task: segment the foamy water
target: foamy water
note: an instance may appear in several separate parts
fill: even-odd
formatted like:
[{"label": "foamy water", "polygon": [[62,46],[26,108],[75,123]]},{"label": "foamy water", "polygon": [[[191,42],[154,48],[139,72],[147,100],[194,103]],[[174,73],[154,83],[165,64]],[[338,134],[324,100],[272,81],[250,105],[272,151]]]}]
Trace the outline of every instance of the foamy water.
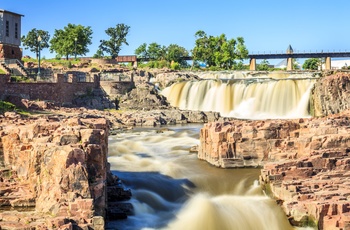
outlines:
[{"label": "foamy water", "polygon": [[204,80],[182,82],[176,83],[162,90],[162,94],[167,98],[171,105],[182,110],[187,110],[211,112],[219,112],[222,116],[249,119],[266,119],[289,118],[301,118],[310,117],[309,109],[309,103],[311,92],[316,80],[310,76],[298,75],[300,78],[291,75],[287,78],[285,73],[282,77],[276,74],[272,76],[268,75],[260,77],[237,79],[217,79],[217,74],[213,73],[209,73],[204,77],[208,79],[210,74],[213,78]]},{"label": "foamy water", "polygon": [[118,134],[109,139],[109,161],[116,174],[121,178],[125,186],[131,189],[133,195],[131,201],[136,212],[126,220],[108,223],[108,229],[121,229],[125,230],[150,229],[173,230],[177,229],[192,230],[229,230],[233,229],[248,230],[270,230],[293,229],[279,206],[277,206],[275,201],[264,195],[257,181],[261,169],[222,169],[216,168],[203,161],[197,160],[197,155],[189,152],[190,147],[199,144],[199,129],[203,126],[174,126],[160,133],[150,129]]}]

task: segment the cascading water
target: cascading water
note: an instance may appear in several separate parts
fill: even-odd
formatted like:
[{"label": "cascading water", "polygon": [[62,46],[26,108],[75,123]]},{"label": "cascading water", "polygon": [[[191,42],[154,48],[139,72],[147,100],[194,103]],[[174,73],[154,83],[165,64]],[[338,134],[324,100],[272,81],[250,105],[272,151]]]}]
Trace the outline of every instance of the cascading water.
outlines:
[{"label": "cascading water", "polygon": [[122,179],[124,185],[132,190],[132,197],[131,202],[134,208],[134,214],[123,220],[108,223],[107,229],[134,230],[146,229],[169,230],[236,230],[285,230],[294,229],[289,223],[285,215],[275,201],[264,195],[258,183],[258,177],[261,170],[256,168],[234,169],[219,169],[197,159],[197,154],[188,152],[191,147],[199,144],[199,130],[201,125],[184,126],[174,126],[159,130],[149,129],[140,129],[110,137],[109,144],[109,161],[115,174]]},{"label": "cascading water", "polygon": [[234,79],[235,76],[229,75],[230,79],[221,79],[223,75],[212,74],[212,80],[206,74],[204,79],[197,81],[191,81],[175,83],[169,87],[162,90],[162,94],[166,97],[172,106],[177,107],[183,110],[187,110],[219,112],[223,117],[232,117],[248,119],[290,118],[310,117],[309,108],[309,98],[311,90],[316,80],[310,76],[290,76],[286,77],[286,74],[275,74],[272,76],[261,76],[249,77],[245,75],[245,79]]}]

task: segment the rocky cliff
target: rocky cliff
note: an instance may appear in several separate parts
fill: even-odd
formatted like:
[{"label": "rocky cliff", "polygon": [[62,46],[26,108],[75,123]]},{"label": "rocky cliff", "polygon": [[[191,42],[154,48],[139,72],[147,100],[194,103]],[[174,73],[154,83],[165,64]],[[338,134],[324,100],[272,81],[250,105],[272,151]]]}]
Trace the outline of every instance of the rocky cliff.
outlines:
[{"label": "rocky cliff", "polygon": [[107,174],[108,123],[106,119],[100,118],[95,119],[71,118],[66,118],[54,116],[43,118],[22,119],[14,113],[7,113],[1,119],[0,134],[1,138],[0,197],[0,223],[1,229],[72,229],[73,227],[99,229],[104,229],[104,221],[106,204]]},{"label": "rocky cliff", "polygon": [[232,167],[262,167],[260,182],[266,192],[275,198],[282,207],[292,224],[302,226],[309,225],[313,226],[317,225],[319,229],[350,229],[350,204],[349,197],[350,191],[348,173],[350,166],[350,124],[349,95],[350,83],[349,74],[339,73],[334,75],[326,76],[317,83],[313,92],[314,96],[313,101],[315,112],[319,117],[307,119],[251,121],[238,120],[223,122],[214,122],[205,124],[200,133],[200,142],[198,157],[216,166],[225,168]]},{"label": "rocky cliff", "polygon": [[347,72],[338,72],[334,73],[325,73],[326,76],[317,81],[313,90],[312,101],[314,111],[313,112],[315,116],[323,116],[338,113],[342,111],[346,110],[350,108],[350,74]]}]

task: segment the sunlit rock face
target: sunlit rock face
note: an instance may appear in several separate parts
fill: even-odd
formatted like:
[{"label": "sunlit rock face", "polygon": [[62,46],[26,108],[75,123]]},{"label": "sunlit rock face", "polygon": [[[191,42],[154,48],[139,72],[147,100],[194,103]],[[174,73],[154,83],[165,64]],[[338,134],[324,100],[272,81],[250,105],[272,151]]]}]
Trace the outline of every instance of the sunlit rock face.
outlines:
[{"label": "sunlit rock face", "polygon": [[299,154],[301,155],[304,153],[298,151],[300,144],[296,141],[300,127],[303,125],[303,119],[299,120],[275,120],[253,121],[243,121],[239,120],[224,122],[225,123],[215,122],[205,124],[200,133],[200,143],[198,157],[205,160],[214,165],[225,168],[236,167],[253,167],[262,166],[265,162],[276,161]]},{"label": "sunlit rock face", "polygon": [[107,157],[108,141],[108,123],[106,119],[61,118],[53,116],[48,118],[30,119],[23,120],[14,114],[5,114],[6,118],[1,117],[1,135],[2,165],[0,173],[1,180],[0,185],[1,196],[0,203],[2,207],[26,208],[27,212],[13,212],[7,211],[1,212],[0,225],[4,228],[17,229],[28,228],[39,228],[43,227],[54,228],[65,227],[69,229],[75,226],[83,228],[94,228],[103,227],[106,204]]},{"label": "sunlit rock face", "polygon": [[320,116],[338,113],[345,110],[350,108],[350,73],[339,72],[332,75],[326,76],[317,81],[313,90],[313,104],[315,116]]},{"label": "sunlit rock face", "polygon": [[350,168],[350,157],[349,153],[350,145],[350,111],[346,111],[340,114],[319,118],[288,120],[242,121],[236,121],[221,123],[214,122],[205,125],[201,130],[198,157],[216,166],[225,168],[232,167],[253,167],[262,166],[261,183],[272,196],[281,201],[282,207],[293,223],[297,225],[303,225],[308,222],[317,222],[322,229],[342,229],[350,223],[348,217],[350,213],[348,197],[350,190],[350,184],[348,172]]},{"label": "sunlit rock face", "polygon": [[299,141],[298,145],[299,151],[303,153],[302,156],[296,155],[296,159],[287,159],[283,161],[265,163],[261,176],[261,184],[275,196],[281,203],[284,210],[294,224],[301,225],[307,223],[318,223],[319,229],[348,229],[350,221],[349,216],[350,213],[348,196],[350,192],[349,173],[350,163],[349,149],[350,145],[349,124],[350,112],[347,111],[340,114],[334,115],[330,115],[324,118],[314,119],[306,122],[307,126],[300,130],[298,139]]}]

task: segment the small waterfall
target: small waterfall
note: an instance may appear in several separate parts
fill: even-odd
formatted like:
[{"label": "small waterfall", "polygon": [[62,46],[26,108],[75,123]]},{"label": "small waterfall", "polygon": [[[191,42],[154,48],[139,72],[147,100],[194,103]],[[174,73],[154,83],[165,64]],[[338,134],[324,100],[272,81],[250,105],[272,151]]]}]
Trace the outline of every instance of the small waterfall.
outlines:
[{"label": "small waterfall", "polygon": [[[222,116],[249,119],[289,118],[309,117],[309,98],[311,90],[316,80],[315,78],[310,78],[290,76],[286,78],[275,73],[271,78],[268,76],[255,78],[235,79],[205,79],[197,81],[191,81],[176,83],[169,87],[164,89],[162,93],[168,100],[172,106],[177,107],[183,110],[187,110],[219,112]],[[217,78],[217,74],[212,76]]]},{"label": "small waterfall", "polygon": [[191,147],[199,144],[199,130],[203,128],[201,124],[192,125],[185,125],[168,126],[168,130],[158,131],[151,128],[136,129],[114,135],[109,137],[109,156],[108,160],[114,173],[119,177],[126,188],[131,189],[132,198],[129,202],[133,205],[134,213],[124,220],[112,221],[107,223],[107,229],[138,230],[230,230],[234,229],[245,230],[305,230],[309,228],[295,228],[291,226],[281,207],[277,205],[275,201],[264,194],[258,182],[261,168],[220,169],[212,166],[203,161],[199,161],[196,154],[188,151]]},{"label": "small waterfall", "polygon": [[289,230],[293,229],[289,224],[279,209],[274,203],[275,202],[267,197],[259,196],[248,196],[222,195],[213,197],[206,194],[196,194],[184,207],[177,216],[176,220],[169,224],[166,230],[188,229],[193,230],[205,229],[209,230],[214,229],[227,230],[234,229],[255,230],[259,229],[263,230],[267,229],[274,230]]}]

